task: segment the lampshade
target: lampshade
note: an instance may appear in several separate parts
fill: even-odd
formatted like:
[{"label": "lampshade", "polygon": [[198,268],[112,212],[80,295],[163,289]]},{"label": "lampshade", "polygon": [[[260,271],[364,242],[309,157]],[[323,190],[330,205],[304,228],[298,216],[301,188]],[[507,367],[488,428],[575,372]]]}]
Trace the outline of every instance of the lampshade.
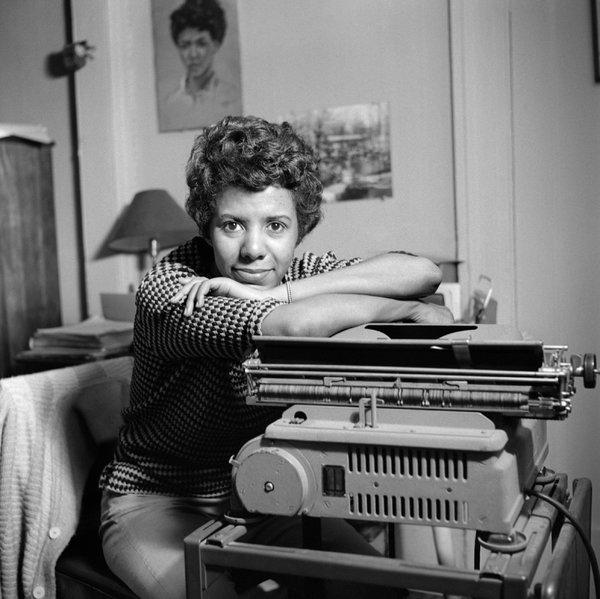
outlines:
[{"label": "lampshade", "polygon": [[113,250],[127,253],[152,252],[151,245],[167,248],[175,246],[191,238],[197,234],[197,226],[166,190],[160,189],[150,189],[136,193],[131,203],[126,209],[118,223],[108,247]]}]

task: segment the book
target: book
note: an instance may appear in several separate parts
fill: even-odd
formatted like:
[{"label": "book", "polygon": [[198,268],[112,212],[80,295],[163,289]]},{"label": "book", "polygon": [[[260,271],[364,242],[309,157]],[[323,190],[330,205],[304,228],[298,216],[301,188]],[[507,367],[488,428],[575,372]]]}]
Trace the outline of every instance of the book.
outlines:
[{"label": "book", "polygon": [[37,329],[30,339],[29,344],[30,349],[52,348],[68,350],[100,350],[107,351],[126,348],[133,342],[133,322],[111,320],[97,316],[93,316],[81,322],[70,325]]}]

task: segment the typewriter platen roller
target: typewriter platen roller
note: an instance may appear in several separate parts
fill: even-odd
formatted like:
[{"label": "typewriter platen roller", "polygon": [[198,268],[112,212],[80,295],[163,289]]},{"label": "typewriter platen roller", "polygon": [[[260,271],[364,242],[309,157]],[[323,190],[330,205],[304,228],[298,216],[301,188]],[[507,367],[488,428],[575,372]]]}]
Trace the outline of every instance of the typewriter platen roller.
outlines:
[{"label": "typewriter platen roller", "polygon": [[245,364],[251,391],[250,402],[283,406],[292,404],[355,405],[364,398],[377,397],[378,403],[387,408],[449,409],[500,413],[509,416],[560,419],[567,416],[571,408],[571,397],[575,391],[574,377],[581,376],[586,387],[595,387],[596,359],[593,354],[571,356],[567,362],[567,346],[545,345],[540,341],[515,339],[516,333],[510,328],[491,325],[447,325],[443,326],[375,323],[329,338],[255,337],[260,358],[248,360]]},{"label": "typewriter platen roller", "polygon": [[232,460],[234,491],[242,509],[253,514],[306,515],[454,527],[509,533],[524,503],[524,490],[533,484],[542,467],[548,450],[545,419],[564,419],[570,412],[576,377],[582,377],[585,387],[594,387],[597,372],[595,355],[566,357],[567,347],[520,339],[512,330],[491,325],[444,325],[374,324],[331,338],[256,337],[257,355],[244,363],[251,393],[249,403],[286,407],[281,418],[267,427],[264,434],[248,442]]}]

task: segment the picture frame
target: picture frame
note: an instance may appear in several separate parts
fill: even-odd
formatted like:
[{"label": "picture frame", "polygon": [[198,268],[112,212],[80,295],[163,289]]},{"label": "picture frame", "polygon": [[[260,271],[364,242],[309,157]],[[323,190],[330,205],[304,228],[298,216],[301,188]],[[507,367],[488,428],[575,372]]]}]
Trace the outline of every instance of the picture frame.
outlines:
[{"label": "picture frame", "polygon": [[389,199],[393,198],[391,163],[390,111],[388,102],[374,102],[364,104],[340,105],[311,109],[279,116],[277,120],[289,122],[300,135],[316,150],[319,157],[320,179],[323,185],[323,201],[329,203],[352,200]]},{"label": "picture frame", "polygon": [[594,77],[595,83],[600,83],[600,11],[599,0],[590,0],[591,4],[592,37],[593,53]]},{"label": "picture frame", "polygon": [[237,0],[152,0],[152,27],[156,84],[156,96],[159,132],[179,131],[200,128],[213,123],[228,115],[239,115],[243,114],[239,32]]}]

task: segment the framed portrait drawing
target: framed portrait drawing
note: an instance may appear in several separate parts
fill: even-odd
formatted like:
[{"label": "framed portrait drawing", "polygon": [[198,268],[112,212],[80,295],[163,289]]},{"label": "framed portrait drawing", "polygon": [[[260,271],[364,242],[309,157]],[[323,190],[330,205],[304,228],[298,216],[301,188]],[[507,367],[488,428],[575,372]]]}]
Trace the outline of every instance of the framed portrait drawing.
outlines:
[{"label": "framed portrait drawing", "polygon": [[236,0],[152,0],[152,17],[159,132],[198,129],[227,115],[242,115],[242,97],[238,22]]}]

